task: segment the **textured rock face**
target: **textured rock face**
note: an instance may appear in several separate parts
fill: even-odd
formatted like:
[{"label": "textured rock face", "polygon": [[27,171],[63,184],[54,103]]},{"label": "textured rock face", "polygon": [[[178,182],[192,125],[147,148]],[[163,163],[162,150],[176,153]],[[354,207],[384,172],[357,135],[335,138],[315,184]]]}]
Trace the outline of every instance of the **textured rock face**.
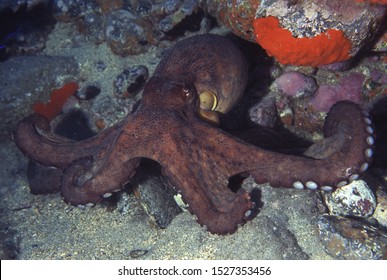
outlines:
[{"label": "textured rock face", "polygon": [[199,0],[171,0],[161,1],[157,0],[143,1],[124,1],[120,0],[108,1],[80,0],[82,1],[59,0],[53,1],[54,15],[58,21],[73,22],[77,25],[80,32],[86,34],[90,40],[96,43],[107,42],[114,53],[124,56],[144,53],[152,46],[156,45],[164,38],[169,35],[175,36],[175,28],[190,16],[193,21],[198,21],[197,29],[200,29],[200,22],[204,17],[204,13],[198,10]]},{"label": "textured rock face", "polygon": [[384,232],[372,226],[359,222],[361,221],[351,220],[343,217],[323,215],[319,218],[318,223],[320,238],[327,252],[336,259],[358,260],[373,259],[386,259],[387,249],[386,243],[387,237]]},{"label": "textured rock face", "polygon": [[317,66],[346,60],[354,56],[363,47],[375,37],[381,25],[385,12],[385,5],[372,5],[368,3],[361,3],[350,0],[338,1],[318,0],[308,1],[291,1],[287,0],[271,1],[251,1],[247,0],[231,4],[227,1],[219,0],[207,1],[210,12],[215,14],[220,22],[227,26],[236,34],[251,41],[257,41],[271,55],[275,57],[283,64],[310,65]]},{"label": "textured rock face", "polygon": [[14,128],[15,124],[23,117],[31,113],[32,104],[37,101],[46,101],[51,90],[61,84],[63,80],[70,80],[78,74],[78,66],[73,58],[53,56],[25,56],[10,59],[0,65],[0,75],[3,81],[0,86],[0,118],[3,120],[0,125],[0,140],[10,136],[11,132]]}]

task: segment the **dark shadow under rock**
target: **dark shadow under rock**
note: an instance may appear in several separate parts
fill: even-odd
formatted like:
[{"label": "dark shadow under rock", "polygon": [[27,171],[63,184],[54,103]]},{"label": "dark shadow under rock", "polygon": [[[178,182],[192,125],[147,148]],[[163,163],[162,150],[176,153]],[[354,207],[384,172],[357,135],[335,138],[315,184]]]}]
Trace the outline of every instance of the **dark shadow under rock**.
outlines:
[{"label": "dark shadow under rock", "polygon": [[181,209],[176,203],[174,199],[176,192],[173,188],[161,174],[160,166],[156,163],[148,160],[143,160],[141,164],[138,168],[135,176],[129,184],[134,188],[135,195],[139,197],[141,205],[150,217],[152,222],[157,226],[161,228],[166,228],[177,214],[181,213]]}]

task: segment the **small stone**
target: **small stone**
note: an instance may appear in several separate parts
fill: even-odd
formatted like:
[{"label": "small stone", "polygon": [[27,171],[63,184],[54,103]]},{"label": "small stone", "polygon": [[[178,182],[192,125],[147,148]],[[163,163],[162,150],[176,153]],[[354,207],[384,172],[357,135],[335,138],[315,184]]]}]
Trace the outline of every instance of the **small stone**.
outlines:
[{"label": "small stone", "polygon": [[133,208],[132,204],[131,197],[127,192],[119,192],[118,194],[117,207],[118,211],[123,215],[124,215],[128,214],[131,208]]},{"label": "small stone", "polygon": [[273,99],[268,99],[262,101],[250,108],[248,112],[249,118],[250,121],[261,126],[266,127],[274,127],[276,123],[278,120],[278,116],[275,103]]},{"label": "small stone", "polygon": [[143,65],[136,65],[123,70],[114,80],[113,83],[113,88],[115,96],[125,99],[128,98],[132,98],[136,97],[138,93],[142,90],[146,82],[149,77],[149,72],[147,67]]},{"label": "small stone", "polygon": [[[56,192],[60,191],[60,181],[63,173],[60,169],[49,167],[47,167],[31,161],[29,161],[27,169],[27,175],[29,187],[32,194],[39,194],[51,192]],[[52,187],[55,186],[56,188]]]},{"label": "small stone", "polygon": [[126,79],[125,75],[122,73],[121,73],[115,77],[113,81],[113,86],[114,94],[119,97],[124,95],[125,91]]},{"label": "small stone", "polygon": [[174,195],[174,199],[176,203],[183,211],[187,211],[189,209],[189,205],[185,203],[181,195],[181,194],[177,193],[179,194]]},{"label": "small stone", "polygon": [[342,217],[325,215],[318,219],[318,224],[320,239],[325,248],[326,252],[336,259],[355,260],[367,260],[369,259],[378,260],[387,258],[387,234],[377,228],[366,224],[358,220],[354,220]]},{"label": "small stone", "polygon": [[123,72],[126,76],[128,81],[127,93],[129,98],[132,98],[138,94],[143,88],[147,79],[149,78],[149,73],[147,67],[143,65],[138,65],[134,66],[124,70]]},{"label": "small stone", "polygon": [[21,249],[20,248],[20,241],[17,234],[17,231],[11,226],[4,221],[0,221],[0,226],[2,230],[0,232],[0,256],[1,260],[12,260],[17,259],[20,254]]},{"label": "small stone", "polygon": [[165,0],[164,6],[165,12],[169,14],[174,12],[178,10],[178,9],[181,4],[181,0]]},{"label": "small stone", "polygon": [[141,249],[137,249],[135,250],[131,250],[129,254],[130,258],[134,259],[138,259],[138,258],[142,257],[148,253],[148,250]]},{"label": "small stone", "polygon": [[105,121],[106,120],[108,116],[109,118],[117,114],[114,102],[110,96],[98,96],[100,97],[93,100],[92,109],[93,113],[100,116],[104,116]]},{"label": "small stone", "polygon": [[110,13],[107,18],[107,22],[105,28],[106,41],[114,53],[118,54],[123,56],[132,55],[143,53],[148,50],[148,40],[153,36],[147,33],[151,32],[145,21],[141,21],[137,20],[137,16],[129,11],[121,9],[119,10],[115,10]]},{"label": "small stone", "polygon": [[376,193],[378,203],[377,204],[376,208],[372,217],[373,218],[377,220],[379,224],[386,228],[387,228],[387,193],[383,191],[381,187],[378,187]]},{"label": "small stone", "polygon": [[290,105],[287,99],[283,100],[279,100],[276,102],[276,106],[278,113],[279,117],[281,121],[284,125],[289,127],[294,125],[295,115],[295,113],[293,109]]},{"label": "small stone", "polygon": [[335,215],[355,217],[365,218],[370,216],[374,213],[376,206],[376,201],[375,197],[373,193],[365,181],[361,180],[356,180],[349,184],[339,188],[332,193],[325,193],[324,200],[331,214]]},{"label": "small stone", "polygon": [[93,99],[100,94],[101,90],[99,87],[93,85],[89,85],[84,89],[82,90],[77,92],[76,95],[78,99],[83,100],[88,100]]},{"label": "small stone", "polygon": [[88,39],[97,44],[103,43],[105,39],[104,28],[104,17],[102,14],[94,12],[91,12],[87,13],[77,21],[77,24],[78,30],[86,35]]},{"label": "small stone", "polygon": [[103,72],[107,67],[107,66],[105,62],[100,60],[101,61],[97,61],[95,64],[96,68],[98,72]]},{"label": "small stone", "polygon": [[315,80],[311,77],[303,74],[299,72],[285,72],[275,80],[271,87],[271,91],[280,92],[286,95],[293,97],[310,96],[314,94],[318,87]]}]

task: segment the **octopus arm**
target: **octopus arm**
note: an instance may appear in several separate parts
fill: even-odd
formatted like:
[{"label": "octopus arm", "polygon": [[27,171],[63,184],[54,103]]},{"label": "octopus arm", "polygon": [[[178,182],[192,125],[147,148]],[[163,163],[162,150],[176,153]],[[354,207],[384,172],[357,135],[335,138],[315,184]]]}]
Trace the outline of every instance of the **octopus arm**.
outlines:
[{"label": "octopus arm", "polygon": [[93,155],[98,151],[109,145],[118,134],[113,131],[117,131],[117,127],[107,129],[96,136],[79,142],[68,139],[57,135],[51,132],[48,120],[44,117],[38,114],[32,114],[19,122],[13,134],[15,143],[22,152],[31,160],[44,166],[55,167],[63,170],[70,163],[76,159]]},{"label": "octopus arm", "polygon": [[201,177],[205,173],[200,172],[196,173],[197,170],[190,165],[187,164],[176,169],[171,166],[163,169],[163,174],[178,190],[182,195],[185,202],[189,205],[189,209],[192,214],[196,215],[198,223],[206,226],[206,229],[212,233],[223,234],[229,234],[235,232],[240,224],[249,219],[250,210],[254,207],[247,192],[239,192],[235,193],[227,188],[228,179],[222,180],[215,176],[211,179]]},{"label": "octopus arm", "polygon": [[[239,151],[228,156],[228,168],[232,171],[228,173],[239,173],[250,174],[260,183],[268,182],[274,187],[289,187],[331,190],[346,184],[350,181],[358,178],[361,173],[365,171],[371,161],[374,141],[372,134],[371,122],[359,106],[351,102],[343,101],[333,106],[326,119],[325,128],[325,139],[322,144],[316,143],[313,147],[313,152],[307,152],[308,156],[285,155],[280,153],[265,150],[237,141],[226,150]],[[335,141],[325,141],[331,138]]]},{"label": "octopus arm", "polygon": [[[148,118],[139,117],[135,114],[127,117],[124,123],[124,130],[116,128],[114,132],[116,136],[109,144],[100,149],[91,156],[84,157],[80,157],[69,164],[64,170],[60,185],[61,193],[65,201],[74,205],[83,205],[97,202],[109,196],[114,192],[118,191],[133,177],[140,162],[140,158],[147,156],[149,150],[153,143],[145,130],[140,135],[139,128],[143,127]],[[101,137],[106,137],[102,134]]]}]

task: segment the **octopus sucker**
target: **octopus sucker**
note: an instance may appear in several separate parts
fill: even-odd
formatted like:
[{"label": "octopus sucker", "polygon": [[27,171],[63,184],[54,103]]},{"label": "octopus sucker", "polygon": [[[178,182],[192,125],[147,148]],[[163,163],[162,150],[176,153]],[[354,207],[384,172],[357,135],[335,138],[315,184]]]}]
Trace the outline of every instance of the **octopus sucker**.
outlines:
[{"label": "octopus sucker", "polygon": [[[230,178],[237,175],[250,175],[259,183],[269,182],[272,187],[281,187],[330,191],[357,178],[368,169],[372,159],[375,139],[371,120],[358,105],[347,101],[336,103],[327,116],[324,129],[325,140],[315,144],[304,155],[290,155],[259,148],[225,132],[215,125],[217,114],[225,114],[237,103],[245,90],[248,73],[247,64],[242,53],[231,41],[219,35],[205,34],[190,37],[177,43],[161,60],[154,73],[145,86],[142,99],[138,108],[121,122],[88,139],[76,142],[58,136],[51,132],[49,122],[42,116],[34,114],[21,120],[14,133],[14,141],[21,151],[31,160],[45,166],[53,166],[62,173],[61,179],[50,189],[35,190],[35,193],[46,193],[59,190],[65,201],[79,207],[88,208],[122,188],[134,175],[141,158],[148,158],[161,164],[163,176],[175,187],[189,207],[190,212],[197,217],[197,222],[214,234],[231,234],[253,216],[255,205],[248,192],[243,190],[233,191],[228,186]],[[202,116],[200,109],[209,113],[210,119]]]}]

